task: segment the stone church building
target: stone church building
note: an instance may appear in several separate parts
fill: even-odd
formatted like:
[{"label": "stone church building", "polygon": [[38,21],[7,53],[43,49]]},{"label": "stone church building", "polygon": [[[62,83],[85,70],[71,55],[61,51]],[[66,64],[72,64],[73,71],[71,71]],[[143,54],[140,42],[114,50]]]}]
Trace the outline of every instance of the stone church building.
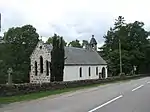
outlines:
[{"label": "stone church building", "polygon": [[[92,79],[107,78],[107,64],[98,53],[97,50],[97,43],[94,37],[94,35],[92,35],[92,37],[90,41],[90,44],[85,46],[84,48],[69,47],[65,47],[65,57],[66,57],[64,69],[63,81],[67,81],[82,80]],[[35,49],[31,55],[30,60],[31,58],[31,66],[30,79],[30,83],[44,83],[51,82],[51,73],[50,69],[51,55],[52,45],[48,44],[46,44],[42,41],[39,41]]]}]

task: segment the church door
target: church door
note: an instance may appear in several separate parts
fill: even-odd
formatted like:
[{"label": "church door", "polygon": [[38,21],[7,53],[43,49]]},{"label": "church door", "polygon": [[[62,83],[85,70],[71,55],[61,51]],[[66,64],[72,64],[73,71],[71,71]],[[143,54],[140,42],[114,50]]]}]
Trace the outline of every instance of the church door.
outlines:
[{"label": "church door", "polygon": [[103,67],[102,70],[102,78],[104,79],[106,74],[105,67]]}]

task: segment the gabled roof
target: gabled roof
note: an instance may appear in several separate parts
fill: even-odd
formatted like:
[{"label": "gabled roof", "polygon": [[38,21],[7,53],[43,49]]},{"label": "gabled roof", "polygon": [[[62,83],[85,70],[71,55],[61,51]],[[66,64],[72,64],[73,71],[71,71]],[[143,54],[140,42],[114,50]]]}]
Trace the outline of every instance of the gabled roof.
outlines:
[{"label": "gabled roof", "polygon": [[[92,49],[77,48],[75,47],[65,47],[65,58],[66,56],[65,64],[68,65],[106,65],[107,63],[103,59],[97,52]],[[43,45],[47,48],[47,49],[50,53],[52,49],[52,45],[46,44]]]}]

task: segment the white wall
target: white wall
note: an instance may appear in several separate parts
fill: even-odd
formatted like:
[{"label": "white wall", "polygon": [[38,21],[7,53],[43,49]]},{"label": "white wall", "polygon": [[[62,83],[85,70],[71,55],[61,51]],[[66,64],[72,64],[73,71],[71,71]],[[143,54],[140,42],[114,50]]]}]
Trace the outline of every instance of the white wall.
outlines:
[{"label": "white wall", "polygon": [[[102,66],[103,65],[100,66],[65,66],[64,71],[64,79],[62,80],[67,81],[79,80],[92,79],[99,79],[99,75],[100,74],[96,75],[96,67],[98,67],[98,73],[100,73],[102,69],[102,67],[105,67],[106,71],[106,75],[105,78],[107,78],[107,66],[106,65]],[[82,67],[82,77],[80,77],[79,68]],[[89,67],[91,68],[91,76],[89,76]]]}]

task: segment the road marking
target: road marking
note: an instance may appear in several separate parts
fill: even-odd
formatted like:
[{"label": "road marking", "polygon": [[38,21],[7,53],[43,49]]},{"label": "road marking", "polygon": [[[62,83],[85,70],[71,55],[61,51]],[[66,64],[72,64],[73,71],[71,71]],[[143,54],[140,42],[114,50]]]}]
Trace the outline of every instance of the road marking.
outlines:
[{"label": "road marking", "polygon": [[133,91],[135,91],[139,89],[145,85],[141,85],[137,87],[132,90]]},{"label": "road marking", "polygon": [[148,81],[147,84],[150,84],[150,81]]},{"label": "road marking", "polygon": [[113,102],[122,97],[124,96],[122,95],[121,95],[117,97],[101,105],[87,112],[92,112],[96,111],[96,110],[101,108]]}]

